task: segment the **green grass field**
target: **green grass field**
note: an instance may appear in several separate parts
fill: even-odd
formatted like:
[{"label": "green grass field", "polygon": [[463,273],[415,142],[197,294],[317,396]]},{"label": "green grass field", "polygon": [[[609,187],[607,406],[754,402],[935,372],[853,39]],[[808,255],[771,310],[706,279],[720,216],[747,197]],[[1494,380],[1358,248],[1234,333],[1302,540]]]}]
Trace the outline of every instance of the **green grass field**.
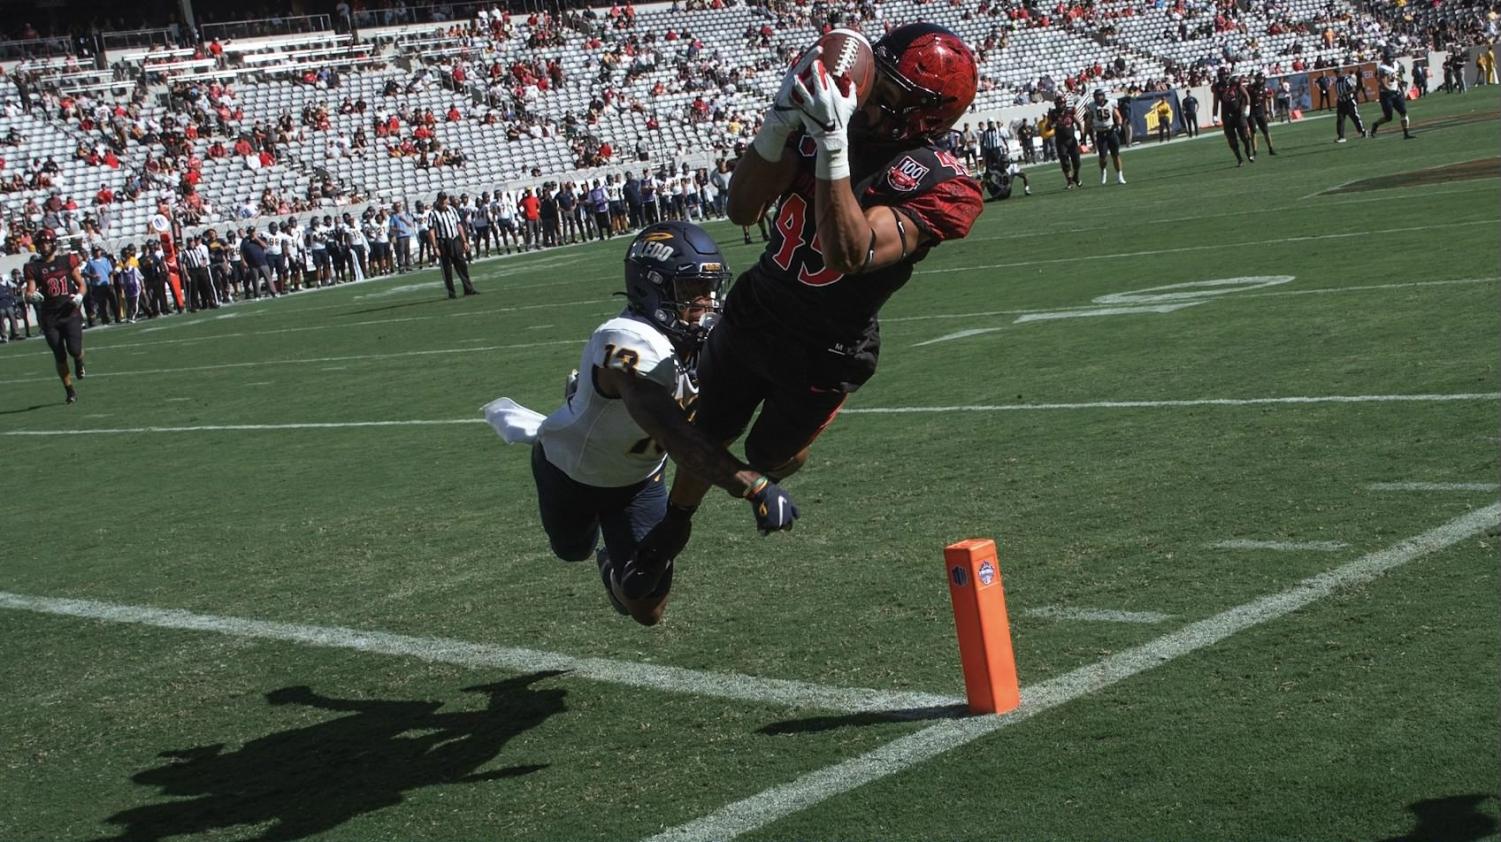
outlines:
[{"label": "green grass field", "polygon": [[[0,348],[0,428],[12,489],[0,566],[1,839],[728,839],[1472,840],[1496,836],[1498,639],[1497,97],[1483,90],[1413,103],[1417,141],[1393,132],[1336,146],[1329,119],[1273,128],[1281,154],[1236,170],[1221,137],[1128,153],[1126,186],[1100,187],[1089,157],[1082,192],[1064,193],[1055,168],[1030,169],[1035,196],[990,204],[968,241],[938,248],[885,310],[882,370],[817,444],[807,469],[787,483],[805,514],[792,533],[759,539],[743,503],[714,495],[702,510],[663,626],[644,630],[609,610],[593,566],[552,560],[539,524],[525,449],[502,445],[477,408],[500,394],[550,412],[589,332],[615,310],[624,240],[476,264],[479,299],[445,300],[435,271],[87,334],[90,375],[67,407],[40,339]],[[954,717],[963,692],[941,548],[975,536],[997,538],[1026,703],[1013,717]],[[713,224],[737,270],[757,256],[728,225]],[[1489,165],[1405,175],[1482,159]]]}]

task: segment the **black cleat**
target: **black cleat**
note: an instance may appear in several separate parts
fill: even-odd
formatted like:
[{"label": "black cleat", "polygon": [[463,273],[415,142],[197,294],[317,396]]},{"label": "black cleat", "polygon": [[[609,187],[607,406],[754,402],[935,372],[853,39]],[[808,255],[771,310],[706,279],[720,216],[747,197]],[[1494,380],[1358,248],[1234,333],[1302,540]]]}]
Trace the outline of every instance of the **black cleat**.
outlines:
[{"label": "black cleat", "polygon": [[75,361],[75,378],[80,380],[86,378],[86,371],[84,363],[81,361]]},{"label": "black cleat", "polygon": [[72,404],[76,402],[78,398],[76,390],[72,386],[66,387],[66,404]]},{"label": "black cleat", "polygon": [[616,595],[612,582],[613,577],[613,567],[606,548],[599,548],[596,552],[596,560],[600,574],[609,602],[616,612],[624,616],[629,616],[629,611]]},{"label": "black cleat", "polygon": [[473,296],[478,295],[481,293],[476,289],[469,289],[464,292],[464,296]]}]

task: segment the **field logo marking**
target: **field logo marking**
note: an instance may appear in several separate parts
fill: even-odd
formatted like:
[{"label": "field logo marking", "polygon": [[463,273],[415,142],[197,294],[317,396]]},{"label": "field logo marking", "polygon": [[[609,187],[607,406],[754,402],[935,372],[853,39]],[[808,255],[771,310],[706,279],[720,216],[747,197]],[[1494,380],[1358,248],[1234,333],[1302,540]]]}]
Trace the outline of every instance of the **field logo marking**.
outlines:
[{"label": "field logo marking", "polygon": [[[1026,312],[1016,316],[1011,324],[1127,315],[1166,314],[1205,303],[1217,297],[1232,293],[1285,284],[1295,280],[1294,275],[1251,276],[1183,282],[1103,295],[1093,299],[1093,306],[1068,307],[1055,310]],[[983,335],[1001,329],[992,327],[961,330],[912,345],[919,347]]]},{"label": "field logo marking", "polygon": [[1102,305],[1136,305],[1210,298],[1236,292],[1286,284],[1294,280],[1296,276],[1278,275],[1274,276],[1252,276],[1184,282],[1104,295],[1094,298],[1092,302]]}]

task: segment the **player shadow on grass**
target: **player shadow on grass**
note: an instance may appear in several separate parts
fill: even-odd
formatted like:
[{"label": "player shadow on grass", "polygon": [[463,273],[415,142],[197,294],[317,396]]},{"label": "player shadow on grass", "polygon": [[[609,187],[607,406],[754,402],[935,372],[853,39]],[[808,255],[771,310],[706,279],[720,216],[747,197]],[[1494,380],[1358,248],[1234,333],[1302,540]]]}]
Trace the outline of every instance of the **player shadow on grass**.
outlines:
[{"label": "player shadow on grass", "polygon": [[226,753],[223,743],[160,753],[172,762],[136,773],[131,779],[175,800],[126,809],[106,819],[121,828],[113,842],[160,839],[201,834],[242,825],[268,825],[256,839],[265,842],[298,839],[332,829],[360,815],[399,804],[407,791],[434,785],[483,783],[517,777],[541,770],[546,765],[515,765],[479,772],[510,740],[565,709],[565,689],[535,689],[532,684],[560,673],[541,672],[463,689],[489,695],[485,709],[441,712],[444,702],[340,699],[320,695],[304,685],[284,688],[265,694],[271,705],[300,705],[341,714],[336,718],[267,735]]},{"label": "player shadow on grass", "polygon": [[1415,816],[1416,824],[1410,832],[1380,842],[1471,842],[1492,837],[1498,829],[1498,819],[1478,809],[1483,804],[1496,798],[1491,794],[1468,794],[1464,795],[1421,800],[1408,805],[1408,809]]},{"label": "player shadow on grass", "polygon": [[28,407],[12,409],[8,410],[0,411],[0,416],[24,413],[37,410],[48,406],[48,404],[36,404]]},{"label": "player shadow on grass", "polygon": [[875,711],[849,714],[811,717],[774,722],[758,729],[758,733],[771,736],[804,733],[816,733],[849,727],[866,727],[874,725],[942,719],[962,718],[969,715],[967,707],[961,704],[888,711]]},{"label": "player shadow on grass", "polygon": [[[345,311],[339,315],[346,316],[352,316],[420,306],[432,306],[446,303],[447,298],[436,294],[431,298],[426,298],[419,300],[364,308],[355,310]],[[443,289],[441,282],[435,280],[432,284],[434,293],[441,293]]]}]

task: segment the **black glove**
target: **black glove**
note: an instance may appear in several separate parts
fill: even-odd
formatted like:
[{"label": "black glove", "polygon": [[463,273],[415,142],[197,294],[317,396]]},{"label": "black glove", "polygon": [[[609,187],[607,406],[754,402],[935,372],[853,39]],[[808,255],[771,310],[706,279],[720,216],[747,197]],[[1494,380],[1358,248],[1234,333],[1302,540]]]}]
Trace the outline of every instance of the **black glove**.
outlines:
[{"label": "black glove", "polygon": [[641,541],[634,556],[626,562],[619,578],[622,593],[629,599],[640,600],[651,596],[657,589],[661,579],[675,558],[686,546],[691,535],[693,508],[677,506],[669,503],[666,514]]},{"label": "black glove", "polygon": [[775,531],[791,529],[795,520],[799,515],[799,511],[792,499],[778,484],[763,477],[752,488],[746,499],[751,503],[758,530],[764,537]]}]

